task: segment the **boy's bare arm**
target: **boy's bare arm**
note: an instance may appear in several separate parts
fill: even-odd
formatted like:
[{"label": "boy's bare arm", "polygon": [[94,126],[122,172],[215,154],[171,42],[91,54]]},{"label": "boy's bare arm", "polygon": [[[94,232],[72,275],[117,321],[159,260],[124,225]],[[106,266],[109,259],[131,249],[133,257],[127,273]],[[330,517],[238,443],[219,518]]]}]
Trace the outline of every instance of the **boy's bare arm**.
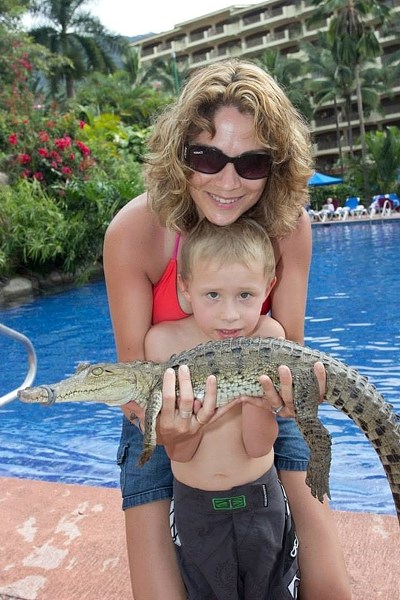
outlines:
[{"label": "boy's bare arm", "polygon": [[[270,403],[263,398],[249,399],[249,401],[243,403],[242,410],[242,433],[243,443],[249,456],[256,458],[268,454],[271,450],[278,434],[278,427],[275,416],[271,411]],[[255,335],[263,337],[273,337],[277,338],[286,336],[283,327],[274,319],[267,316],[261,317]]]}]

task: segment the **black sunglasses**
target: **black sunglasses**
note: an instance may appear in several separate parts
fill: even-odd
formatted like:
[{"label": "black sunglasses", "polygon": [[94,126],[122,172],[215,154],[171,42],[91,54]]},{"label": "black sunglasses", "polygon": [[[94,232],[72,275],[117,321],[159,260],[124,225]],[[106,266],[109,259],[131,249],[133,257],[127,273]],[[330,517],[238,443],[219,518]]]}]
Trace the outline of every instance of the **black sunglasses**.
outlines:
[{"label": "black sunglasses", "polygon": [[185,144],[184,151],[184,160],[187,166],[196,171],[207,174],[215,174],[221,171],[225,167],[227,163],[233,163],[237,173],[240,177],[251,180],[266,178],[270,173],[272,162],[272,156],[266,152],[258,151],[253,151],[244,153],[235,157],[230,157],[226,155],[219,149],[212,147],[200,145],[193,145]]}]

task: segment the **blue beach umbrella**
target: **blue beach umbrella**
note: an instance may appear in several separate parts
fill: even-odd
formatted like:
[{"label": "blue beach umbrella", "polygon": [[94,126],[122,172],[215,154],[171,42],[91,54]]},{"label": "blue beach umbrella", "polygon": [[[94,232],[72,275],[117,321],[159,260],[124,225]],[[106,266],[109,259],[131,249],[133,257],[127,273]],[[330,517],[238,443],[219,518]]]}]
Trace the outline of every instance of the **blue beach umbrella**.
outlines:
[{"label": "blue beach umbrella", "polygon": [[313,186],[318,186],[333,185],[343,183],[343,179],[339,177],[335,177],[327,175],[323,173],[315,171],[308,181],[308,185]]}]

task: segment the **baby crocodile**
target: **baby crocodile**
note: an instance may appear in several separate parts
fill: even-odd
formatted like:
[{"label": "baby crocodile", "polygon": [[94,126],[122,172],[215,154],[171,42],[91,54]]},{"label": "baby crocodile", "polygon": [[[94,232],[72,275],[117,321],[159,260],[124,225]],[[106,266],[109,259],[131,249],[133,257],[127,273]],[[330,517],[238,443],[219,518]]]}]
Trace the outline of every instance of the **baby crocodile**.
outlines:
[{"label": "baby crocodile", "polygon": [[238,338],[201,344],[192,349],[173,356],[165,363],[160,364],[147,361],[135,361],[127,363],[83,364],[78,366],[75,374],[59,383],[20,390],[17,397],[24,402],[36,402],[44,404],[59,402],[91,401],[115,405],[121,405],[132,399],[146,409],[144,439],[140,463],[143,464],[150,458],[156,444],[155,423],[162,404],[162,380],[165,369],[171,367],[177,370],[180,365],[189,365],[195,398],[204,396],[204,384],[208,374],[216,375],[218,389],[217,406],[221,406],[242,395],[261,396],[263,392],[258,380],[261,374],[268,375],[279,391],[278,365],[285,364],[291,369],[293,380],[293,391],[296,422],[311,451],[306,480],[314,497],[322,501],[325,494],[329,495],[329,474],[331,458],[331,435],[318,419],[319,391],[313,368],[315,361],[321,361],[325,366],[327,378],[325,401],[346,414],[357,424],[374,447],[384,468],[391,489],[400,523],[400,420],[387,402],[370,382],[357,371],[329,355],[289,341],[270,338]]}]

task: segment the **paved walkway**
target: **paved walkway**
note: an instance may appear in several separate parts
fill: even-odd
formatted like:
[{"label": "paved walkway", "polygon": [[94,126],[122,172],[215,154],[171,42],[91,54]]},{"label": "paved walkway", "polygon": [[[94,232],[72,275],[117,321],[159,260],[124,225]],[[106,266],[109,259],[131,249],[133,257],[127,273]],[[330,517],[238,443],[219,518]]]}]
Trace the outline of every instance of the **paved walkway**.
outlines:
[{"label": "paved walkway", "polygon": [[[0,600],[132,600],[125,547],[123,516],[120,506],[120,491],[115,489],[59,484],[12,478],[0,478]],[[397,517],[334,511],[353,587],[353,600],[400,600],[400,531]],[[154,569],[150,576],[157,576],[157,560],[155,556]]]}]

